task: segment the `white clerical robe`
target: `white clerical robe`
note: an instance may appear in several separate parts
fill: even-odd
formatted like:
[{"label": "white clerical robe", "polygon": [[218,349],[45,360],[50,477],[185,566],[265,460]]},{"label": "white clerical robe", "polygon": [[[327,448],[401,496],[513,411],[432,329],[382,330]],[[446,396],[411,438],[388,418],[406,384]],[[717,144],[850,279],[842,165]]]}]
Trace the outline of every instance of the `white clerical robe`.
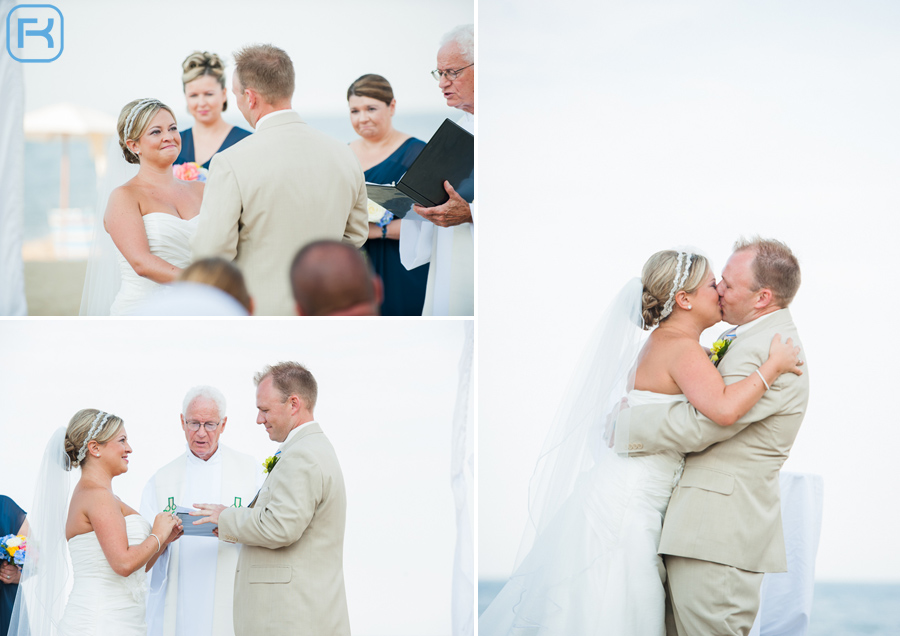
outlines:
[{"label": "white clerical robe", "polygon": [[[430,262],[423,315],[451,315],[474,316],[474,226],[472,222],[446,228],[437,226],[412,212],[402,219],[399,247],[401,262],[406,269],[410,270]],[[474,134],[475,126],[474,114],[464,113],[457,123],[466,130]],[[470,206],[474,220],[475,208],[474,201]]]},{"label": "white clerical robe", "polygon": [[[150,573],[150,590],[147,603],[148,636],[233,636],[233,589],[239,546],[221,542],[212,537],[183,536],[171,545],[155,564]],[[161,469],[148,481],[142,497],[141,513],[151,524],[155,516],[167,506],[169,497],[173,497],[176,505],[190,507],[195,503],[220,503],[224,505],[235,505],[235,497],[240,497],[242,506],[247,507],[262,482],[262,462],[219,444],[217,451],[206,461],[197,458],[189,450]]]}]

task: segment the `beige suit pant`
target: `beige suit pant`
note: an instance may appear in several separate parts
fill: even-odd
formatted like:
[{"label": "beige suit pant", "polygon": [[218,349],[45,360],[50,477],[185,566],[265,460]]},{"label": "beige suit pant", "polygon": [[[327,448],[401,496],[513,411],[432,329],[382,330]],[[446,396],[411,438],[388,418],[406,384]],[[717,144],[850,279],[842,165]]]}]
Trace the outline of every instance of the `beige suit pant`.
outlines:
[{"label": "beige suit pant", "polygon": [[[760,603],[760,589],[764,575],[721,564],[676,556],[664,555],[667,574],[667,606],[671,604],[671,616],[667,616],[667,629],[673,621],[679,636],[747,636],[752,628]],[[676,636],[670,632],[667,636]]]}]

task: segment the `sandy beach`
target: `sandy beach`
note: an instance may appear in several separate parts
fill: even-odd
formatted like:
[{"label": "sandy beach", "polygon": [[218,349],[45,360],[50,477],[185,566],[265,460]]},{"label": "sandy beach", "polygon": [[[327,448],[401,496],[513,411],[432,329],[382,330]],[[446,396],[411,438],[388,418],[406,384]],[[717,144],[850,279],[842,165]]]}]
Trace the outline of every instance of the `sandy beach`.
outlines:
[{"label": "sandy beach", "polygon": [[77,316],[79,313],[87,261],[24,261],[25,287],[29,316]]}]

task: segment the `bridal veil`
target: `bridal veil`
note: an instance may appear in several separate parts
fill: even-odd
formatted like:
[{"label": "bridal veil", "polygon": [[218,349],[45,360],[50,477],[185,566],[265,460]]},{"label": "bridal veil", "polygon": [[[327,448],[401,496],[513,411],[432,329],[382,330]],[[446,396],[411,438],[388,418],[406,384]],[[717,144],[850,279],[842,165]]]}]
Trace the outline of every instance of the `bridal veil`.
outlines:
[{"label": "bridal veil", "polygon": [[66,427],[60,427],[51,437],[44,454],[35,490],[34,502],[28,515],[29,527],[26,555],[19,587],[11,618],[9,636],[52,636],[58,633],[61,619],[65,607],[69,577],[68,554],[65,533],[70,485],[69,460],[64,450]]}]

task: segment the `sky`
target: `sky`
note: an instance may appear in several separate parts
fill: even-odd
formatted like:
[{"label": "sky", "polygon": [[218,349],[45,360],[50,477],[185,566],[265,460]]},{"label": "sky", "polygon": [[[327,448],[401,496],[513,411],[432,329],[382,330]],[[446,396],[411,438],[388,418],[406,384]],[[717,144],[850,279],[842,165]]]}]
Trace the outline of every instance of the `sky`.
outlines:
[{"label": "sky", "polygon": [[[896,390],[898,345],[890,326],[900,311],[896,290],[896,237],[900,231],[900,126],[900,85],[896,81],[900,51],[900,4],[865,0],[855,3],[668,1],[543,4],[497,1],[479,3],[480,120],[478,317],[479,407],[479,576],[502,579],[510,574],[525,524],[528,480],[558,402],[597,318],[615,294],[657,250],[688,247],[708,254],[719,274],[737,237],[758,234],[786,241],[800,259],[803,282],[791,309],[802,338],[812,388],[808,411],[784,470],[823,476],[824,514],[816,573],[819,580],[900,581],[900,556],[894,548],[898,523],[896,449],[900,444],[900,422],[891,403]],[[707,346],[722,329],[714,327],[702,339]]]},{"label": "sky", "polygon": [[[346,90],[355,79],[366,73],[382,74],[391,82],[397,100],[396,127],[402,130],[405,114],[437,113],[437,123],[457,112],[447,107],[431,74],[442,35],[457,25],[474,22],[474,6],[472,0],[449,0],[442,2],[407,0],[383,0],[375,4],[361,0],[343,0],[331,3],[281,0],[260,0],[251,5],[242,0],[223,0],[213,3],[188,3],[165,0],[151,2],[122,2],[118,0],[55,0],[55,4],[64,16],[64,53],[53,63],[25,64],[26,112],[62,101],[73,102],[117,117],[122,106],[139,97],[156,97],[173,108],[181,129],[192,124],[184,103],[181,62],[194,50],[213,51],[225,60],[230,107],[224,116],[232,123],[247,127],[230,94],[234,52],[244,45],[269,42],[284,49],[292,57],[297,77],[293,106],[303,116],[311,118],[347,114]],[[347,138],[354,134],[347,121]]]},{"label": "sky", "polygon": [[0,491],[28,510],[32,506],[34,482],[49,435],[82,408],[98,408],[123,417],[132,450],[128,472],[113,479],[113,492],[129,505],[138,508],[144,486],[153,473],[187,449],[179,419],[184,395],[193,385],[211,384],[226,396],[228,421],[219,442],[264,460],[278,450],[256,421],[254,374],[270,364],[291,359],[306,365],[316,378],[320,390],[315,416],[335,448],[345,479],[348,507],[343,563],[353,632],[362,635],[449,635],[452,568],[456,537],[455,506],[451,488],[451,428],[464,336],[464,321],[192,320],[6,320],[0,329],[0,400],[6,409],[0,428],[4,451],[0,469]]}]

